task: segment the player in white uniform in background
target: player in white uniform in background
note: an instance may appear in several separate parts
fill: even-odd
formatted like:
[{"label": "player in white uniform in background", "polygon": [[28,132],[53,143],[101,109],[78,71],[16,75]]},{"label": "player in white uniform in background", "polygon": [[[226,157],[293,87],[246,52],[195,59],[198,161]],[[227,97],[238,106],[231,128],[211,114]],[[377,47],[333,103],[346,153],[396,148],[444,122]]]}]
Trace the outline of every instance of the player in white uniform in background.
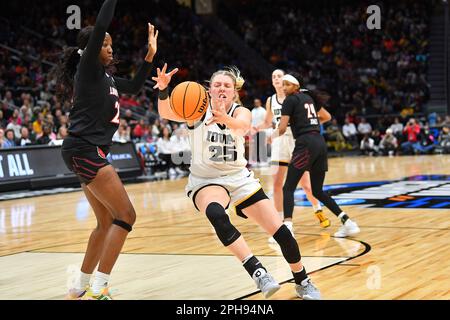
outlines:
[{"label": "player in white uniform in background", "polygon": [[[283,223],[270,200],[266,196],[258,180],[246,167],[247,162],[244,153],[244,137],[251,127],[251,112],[237,103],[238,93],[244,82],[236,68],[216,71],[210,79],[210,104],[202,119],[195,121],[187,121],[192,154],[189,179],[186,192],[193,202],[195,207],[206,216],[214,228],[219,239],[241,262],[265,297],[269,297],[281,287],[252,253],[242,235],[231,222],[225,210],[231,204],[235,209],[238,216],[252,219],[277,241],[286,260],[290,265],[296,285],[296,294],[303,299],[320,299],[320,294],[307,275],[302,263],[298,244],[287,227]],[[158,75],[152,79],[156,81],[155,87],[159,88],[158,110],[161,117],[178,122],[186,122],[186,120],[176,115],[170,106],[168,87],[173,71],[166,74],[167,64],[161,70],[157,70]]]},{"label": "player in white uniform in background", "polygon": [[[272,144],[271,158],[273,181],[273,196],[275,207],[281,217],[284,218],[283,209],[283,187],[287,170],[295,144],[295,142],[289,126],[286,133],[282,136],[272,141],[268,141]],[[280,122],[282,104],[285,98],[283,87],[282,77],[285,74],[283,70],[277,69],[272,72],[272,84],[276,91],[266,102],[266,109],[267,111],[265,120],[256,127],[255,130],[260,130],[271,128],[274,120],[277,129]],[[316,216],[319,220],[321,226],[325,228],[330,226],[330,221],[323,213],[320,203],[312,194],[309,172],[307,170],[300,180],[300,184],[305,193],[307,198],[313,206]],[[284,223],[293,234],[293,226],[291,218],[286,218]],[[275,242],[273,238],[269,238],[269,242],[273,243]]]}]

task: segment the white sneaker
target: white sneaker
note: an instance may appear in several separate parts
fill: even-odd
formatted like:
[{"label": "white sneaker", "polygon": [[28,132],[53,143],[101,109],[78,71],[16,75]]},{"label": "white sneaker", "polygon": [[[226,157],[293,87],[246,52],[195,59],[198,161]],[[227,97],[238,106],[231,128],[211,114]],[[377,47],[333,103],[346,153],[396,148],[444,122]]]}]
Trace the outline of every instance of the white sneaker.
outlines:
[{"label": "white sneaker", "polygon": [[[294,238],[295,238],[293,227],[293,226],[292,222],[284,222],[284,223],[291,233]],[[275,239],[272,237],[271,236],[268,240],[269,243],[271,244],[275,244],[277,243]]]},{"label": "white sneaker", "polygon": [[169,175],[172,175],[170,176],[175,175],[177,174],[177,173],[174,168],[170,168],[169,171]]},{"label": "white sneaker", "polygon": [[354,235],[360,232],[360,229],[356,223],[349,219],[348,219],[340,228],[334,235],[336,237],[340,237],[340,238]]}]

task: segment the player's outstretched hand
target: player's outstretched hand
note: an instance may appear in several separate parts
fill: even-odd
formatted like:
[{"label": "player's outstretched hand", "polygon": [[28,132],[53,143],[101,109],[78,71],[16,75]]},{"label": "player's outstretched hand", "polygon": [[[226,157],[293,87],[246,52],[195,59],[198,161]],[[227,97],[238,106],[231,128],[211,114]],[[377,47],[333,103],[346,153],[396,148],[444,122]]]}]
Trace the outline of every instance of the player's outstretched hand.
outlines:
[{"label": "player's outstretched hand", "polygon": [[171,80],[172,76],[178,71],[178,67],[174,69],[168,73],[166,73],[167,69],[167,63],[165,63],[162,69],[158,68],[157,69],[157,77],[152,77],[152,78],[156,83],[153,88],[156,89],[157,87],[160,91],[166,89]]},{"label": "player's outstretched hand", "polygon": [[157,46],[158,30],[155,30],[155,27],[150,23],[148,23],[148,50],[146,58],[150,63],[153,59],[153,58],[157,51]]}]

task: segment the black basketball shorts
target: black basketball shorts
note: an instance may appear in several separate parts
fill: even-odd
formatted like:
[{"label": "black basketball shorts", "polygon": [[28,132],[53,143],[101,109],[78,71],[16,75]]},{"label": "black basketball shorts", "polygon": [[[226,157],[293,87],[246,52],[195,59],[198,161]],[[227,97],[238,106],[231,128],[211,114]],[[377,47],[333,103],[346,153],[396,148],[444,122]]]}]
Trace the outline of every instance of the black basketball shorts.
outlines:
[{"label": "black basketball shorts", "polygon": [[327,146],[325,141],[321,134],[315,131],[303,134],[296,139],[295,147],[293,152],[291,160],[291,164],[298,170],[313,171],[328,171],[327,150]]},{"label": "black basketball shorts", "polygon": [[110,164],[106,157],[109,152],[109,146],[101,146],[101,147],[93,145],[86,141],[80,138],[72,136],[68,136],[64,141],[62,146],[61,153],[65,163],[69,170],[70,170],[76,174],[81,183],[89,184],[96,176],[98,171],[102,168]]}]

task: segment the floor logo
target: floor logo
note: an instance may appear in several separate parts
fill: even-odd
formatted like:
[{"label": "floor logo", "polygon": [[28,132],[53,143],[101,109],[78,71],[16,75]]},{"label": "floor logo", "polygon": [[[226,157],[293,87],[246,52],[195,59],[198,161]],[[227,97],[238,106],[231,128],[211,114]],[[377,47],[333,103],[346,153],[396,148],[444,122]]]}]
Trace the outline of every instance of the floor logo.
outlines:
[{"label": "floor logo", "polygon": [[[336,201],[340,205],[349,205],[364,204],[371,207],[388,208],[425,208],[450,209],[450,175],[418,175],[399,180],[378,181],[342,184],[325,186],[324,188]],[[295,203],[299,206],[310,206],[303,191],[300,189],[295,192]]]}]

